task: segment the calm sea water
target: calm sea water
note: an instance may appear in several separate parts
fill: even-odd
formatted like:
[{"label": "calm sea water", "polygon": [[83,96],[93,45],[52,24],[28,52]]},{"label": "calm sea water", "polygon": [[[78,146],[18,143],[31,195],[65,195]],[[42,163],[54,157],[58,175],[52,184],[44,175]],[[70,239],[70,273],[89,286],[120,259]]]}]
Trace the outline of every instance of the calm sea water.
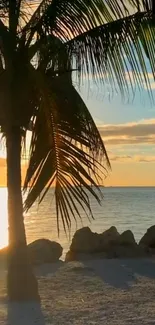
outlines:
[{"label": "calm sea water", "polygon": [[[134,233],[137,242],[145,232],[147,228],[154,224],[155,224],[155,187],[145,188],[147,187],[117,188],[113,187],[109,188],[102,188],[104,196],[101,207],[94,199],[91,199],[91,204],[95,219],[90,222],[84,216],[83,212],[80,213],[83,217],[83,226],[79,221],[77,227],[78,228],[88,225],[94,232],[102,232],[114,224],[120,232],[130,228]],[[37,202],[25,217],[25,223],[28,243],[39,238],[48,238],[60,242],[64,249],[64,255],[69,248],[70,242],[61,227],[59,239],[58,237],[56,223],[56,218],[53,195],[54,191],[52,188],[44,201],[39,207]],[[7,193],[6,189],[2,188],[0,190],[0,214],[1,218],[0,233],[0,247],[7,245],[7,210],[6,206]],[[73,221],[71,236],[71,238],[76,229],[76,226]]]}]

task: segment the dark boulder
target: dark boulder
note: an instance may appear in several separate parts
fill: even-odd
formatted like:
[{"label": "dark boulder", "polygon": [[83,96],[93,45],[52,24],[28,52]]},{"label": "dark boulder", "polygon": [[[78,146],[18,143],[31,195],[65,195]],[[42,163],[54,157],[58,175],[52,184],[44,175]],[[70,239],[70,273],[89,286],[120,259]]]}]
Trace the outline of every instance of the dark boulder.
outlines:
[{"label": "dark boulder", "polygon": [[67,252],[66,256],[65,261],[84,260],[84,259],[97,258],[105,257],[105,253],[109,247],[115,243],[118,240],[119,234],[117,231],[116,227],[111,227],[107,230],[100,234],[92,232],[89,227],[85,227],[76,231],[73,237],[72,242],[70,246],[70,250]]},{"label": "dark boulder", "polygon": [[147,231],[141,239],[139,243],[140,246],[149,247],[147,248],[155,249],[155,225],[147,229]]},{"label": "dark boulder", "polygon": [[70,251],[76,253],[92,253],[97,249],[98,243],[98,234],[93,233],[90,229],[89,227],[84,227],[76,231],[73,237],[72,242],[70,247]]},{"label": "dark boulder", "polygon": [[120,235],[118,239],[118,243],[123,246],[135,246],[136,244],[136,242],[133,234],[131,230],[127,230],[125,231],[121,234]]},{"label": "dark boulder", "polygon": [[38,239],[28,245],[28,253],[30,260],[32,264],[38,264],[49,263],[58,261],[62,254],[63,249],[59,243],[45,239]]},{"label": "dark boulder", "polygon": [[109,248],[110,247],[116,244],[118,241],[120,237],[120,235],[117,230],[115,226],[113,226],[111,227],[102,233],[97,235],[99,236],[99,241],[98,252],[104,252],[108,250]]},{"label": "dark boulder", "polygon": [[92,232],[89,227],[85,227],[76,231],[73,237],[72,242],[70,247],[70,251],[76,253],[88,253],[86,254],[93,253],[103,252],[108,249],[106,248],[108,247],[116,242],[119,236],[119,232],[118,234],[116,227],[112,227],[100,234]]}]

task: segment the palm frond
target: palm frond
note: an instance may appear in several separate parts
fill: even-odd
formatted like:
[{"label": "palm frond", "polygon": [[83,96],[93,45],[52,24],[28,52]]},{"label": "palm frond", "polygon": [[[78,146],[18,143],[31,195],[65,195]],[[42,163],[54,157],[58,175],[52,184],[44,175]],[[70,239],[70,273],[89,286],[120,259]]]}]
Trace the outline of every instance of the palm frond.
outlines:
[{"label": "palm frond", "polygon": [[81,98],[66,76],[51,78],[49,70],[46,79],[46,85],[43,91],[39,109],[35,122],[32,137],[30,151],[30,160],[25,181],[24,189],[27,190],[30,184],[28,196],[25,203],[25,208],[29,209],[37,198],[40,197],[40,203],[51,186],[55,184],[55,193],[57,216],[58,228],[59,230],[59,218],[61,216],[65,232],[71,225],[71,213],[75,219],[80,216],[78,209],[78,204],[86,212],[92,216],[91,208],[89,202],[88,192],[99,201],[100,191],[97,186],[98,182],[102,180],[102,175],[110,165],[103,142],[90,114]]},{"label": "palm frond", "polygon": [[154,0],[129,0],[129,2],[132,6],[136,7],[138,11],[148,11],[153,9],[154,7]]},{"label": "palm frond", "polygon": [[[55,0],[52,1],[48,0],[43,0],[40,5],[34,13],[31,18],[27,25],[23,28],[23,33],[28,35],[28,45],[30,41],[35,33],[41,36],[49,34],[53,34],[60,38],[61,40],[66,41],[70,39],[101,24],[109,22],[129,15],[130,11],[128,4],[124,3],[119,0],[112,1],[114,0],[105,1],[101,0]],[[136,11],[137,7],[134,1],[130,1]]]},{"label": "palm frond", "polygon": [[[29,48],[30,57],[34,56],[36,52],[43,55],[43,60],[45,63],[45,51],[46,53],[46,67],[51,65],[54,59],[57,61],[56,57],[66,55],[71,70],[76,70],[80,79],[84,74],[89,75],[95,80],[101,82],[110,84],[112,92],[114,90],[118,91],[118,86],[123,98],[129,98],[132,92],[133,96],[137,87],[140,91],[144,87],[148,89],[151,100],[153,99],[148,71],[151,69],[154,76],[154,59],[150,57],[148,63],[146,56],[148,54],[146,50],[147,46],[153,48],[154,26],[154,16],[152,11],[146,12],[140,12],[139,10],[136,14],[119,19],[113,21],[94,28],[87,32],[85,32],[65,43],[59,38],[53,35],[45,36]],[[143,2],[143,10],[147,4]],[[146,26],[148,26],[148,30],[146,34]],[[130,2],[135,2],[131,0]],[[66,70],[68,69],[66,65]]]},{"label": "palm frond", "polygon": [[[155,73],[154,66],[155,61],[153,57],[147,63],[144,47],[145,42],[145,48],[149,47],[151,51],[154,46],[154,22],[152,12],[144,13],[139,12],[134,15],[105,24],[80,35],[66,43],[66,48],[71,65],[75,67],[80,73],[80,78],[82,74],[90,75],[96,80],[109,83],[113,89],[117,89],[118,86],[123,97],[127,97],[132,88],[133,93],[136,86],[140,89],[142,89],[144,85],[151,91],[151,87],[149,77],[148,68],[149,64],[153,74]],[[153,25],[153,28],[148,27],[149,39],[147,34],[144,31],[144,27]]]}]

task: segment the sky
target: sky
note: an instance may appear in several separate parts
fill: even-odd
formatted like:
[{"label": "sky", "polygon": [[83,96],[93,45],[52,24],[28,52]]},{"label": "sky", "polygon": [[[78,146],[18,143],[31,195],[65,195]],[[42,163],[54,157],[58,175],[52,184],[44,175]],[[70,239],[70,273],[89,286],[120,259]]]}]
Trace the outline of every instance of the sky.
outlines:
[{"label": "sky", "polygon": [[[136,91],[135,98],[123,101],[120,95],[116,94],[109,98],[109,89],[105,90],[102,85],[98,86],[91,82],[89,86],[90,87],[82,86],[80,92],[88,107],[98,127],[107,150],[111,162],[112,170],[104,182],[105,186],[155,186],[155,105],[151,102],[147,91],[145,85],[141,92]],[[153,94],[155,96],[155,83],[150,72],[150,81]]]}]

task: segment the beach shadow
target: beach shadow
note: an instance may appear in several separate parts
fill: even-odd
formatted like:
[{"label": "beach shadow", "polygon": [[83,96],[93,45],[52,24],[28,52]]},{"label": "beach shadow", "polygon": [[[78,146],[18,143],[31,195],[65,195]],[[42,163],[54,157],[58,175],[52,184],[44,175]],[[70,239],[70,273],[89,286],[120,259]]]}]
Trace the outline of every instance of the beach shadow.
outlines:
[{"label": "beach shadow", "polygon": [[[44,316],[41,309],[41,304],[36,302],[23,302],[19,303],[15,302],[9,302],[7,295],[6,289],[6,285],[7,271],[3,268],[0,267],[0,304],[0,308],[5,311],[6,311],[5,315],[5,324],[8,325],[46,325],[45,317]],[[63,261],[59,261],[55,263],[45,264],[44,264],[34,268],[34,269],[36,276],[41,277],[45,277],[49,275],[47,274],[55,274],[58,270],[60,267],[64,265]],[[0,318],[0,322],[1,324],[1,320]]]},{"label": "beach shadow", "polygon": [[7,325],[45,325],[45,320],[43,315],[41,309],[40,303],[32,302],[27,302],[19,303],[12,302],[8,303],[8,310]]},{"label": "beach shadow", "polygon": [[59,261],[51,263],[44,264],[37,266],[34,268],[35,274],[37,276],[47,276],[52,274],[54,275],[59,269],[60,268],[63,266],[64,266],[64,262],[61,260],[59,260]]},{"label": "beach shadow", "polygon": [[102,259],[104,260],[99,260],[87,261],[83,263],[88,267],[91,267],[96,275],[101,278],[104,282],[116,288],[120,288],[126,290],[130,288],[133,283],[137,281],[136,277],[133,272],[132,272],[125,266],[124,261],[125,260],[113,259]]},{"label": "beach shadow", "polygon": [[100,277],[104,282],[116,288],[120,288],[126,290],[130,289],[130,288],[133,284],[138,282],[138,280],[137,276],[140,276],[150,278],[155,278],[155,264],[152,260],[139,258],[140,259],[108,259],[98,260],[82,261],[87,267],[91,267],[96,275]]},{"label": "beach shadow", "polygon": [[144,259],[140,258],[142,259],[130,259],[124,260],[124,263],[125,267],[132,271],[133,273],[143,277],[145,277],[153,279],[155,278],[155,261],[154,261],[150,259]]}]

